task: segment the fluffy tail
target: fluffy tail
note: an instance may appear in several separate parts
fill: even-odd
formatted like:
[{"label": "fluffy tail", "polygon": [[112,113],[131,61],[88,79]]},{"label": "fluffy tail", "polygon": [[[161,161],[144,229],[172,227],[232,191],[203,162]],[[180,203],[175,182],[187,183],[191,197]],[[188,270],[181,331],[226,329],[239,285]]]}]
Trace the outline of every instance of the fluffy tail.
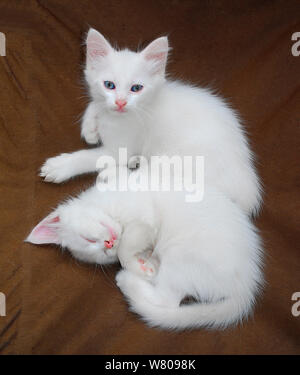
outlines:
[{"label": "fluffy tail", "polygon": [[131,309],[135,312],[141,315],[144,320],[150,325],[167,329],[182,329],[199,327],[216,328],[223,329],[232,324],[236,324],[248,317],[252,310],[254,303],[254,298],[247,299],[244,297],[236,296],[213,303],[197,303],[170,308],[170,307],[154,305],[145,299],[137,301],[131,300]]}]

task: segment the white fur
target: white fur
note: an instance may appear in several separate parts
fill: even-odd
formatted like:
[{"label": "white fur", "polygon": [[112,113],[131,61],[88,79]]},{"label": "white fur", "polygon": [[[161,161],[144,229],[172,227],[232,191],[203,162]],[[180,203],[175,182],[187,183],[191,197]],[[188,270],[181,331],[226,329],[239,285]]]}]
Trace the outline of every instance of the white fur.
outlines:
[{"label": "white fur", "polygon": [[[118,256],[124,269],[117,274],[117,284],[127,298],[132,310],[138,313],[149,325],[175,329],[204,326],[223,328],[230,324],[239,322],[250,314],[263,279],[261,268],[261,250],[259,238],[247,215],[235,204],[222,193],[212,188],[205,192],[203,202],[189,204],[184,201],[184,192],[100,192],[96,186],[61,205],[32,231],[27,240],[34,243],[41,243],[37,228],[50,218],[59,217],[59,222],[47,225],[56,231],[56,237],[44,242],[54,242],[68,248],[74,256],[84,261],[103,264],[117,261]],[[103,223],[112,227],[119,237],[112,249],[105,249],[103,241],[108,239],[109,235]],[[194,297],[202,303],[180,306],[180,302],[187,295]],[[142,269],[139,259],[144,259],[146,269]],[[87,239],[98,240],[95,244],[88,243]],[[131,173],[144,173],[136,171]]]},{"label": "white fur", "polygon": [[[34,243],[54,242],[66,247],[79,259],[103,264],[119,260],[124,269],[117,274],[117,284],[127,298],[132,309],[151,325],[177,329],[205,326],[217,328],[236,323],[249,315],[262,282],[260,240],[248,216],[257,213],[261,202],[260,184],[253,165],[251,152],[244,132],[237,116],[224,101],[209,91],[176,81],[166,80],[164,74],[168,51],[168,38],[159,38],[139,53],[126,50],[118,51],[113,49],[100,33],[91,29],[87,38],[87,61],[85,73],[92,100],[85,113],[82,125],[82,136],[90,143],[102,142],[102,146],[94,149],[80,151],[48,159],[40,171],[46,181],[61,182],[78,174],[96,171],[97,158],[102,155],[113,155],[116,160],[119,147],[127,147],[129,157],[139,155],[149,158],[154,155],[205,156],[205,192],[203,202],[185,203],[183,193],[125,192],[100,192],[94,187],[72,200],[60,206],[34,229],[27,240]],[[112,250],[105,249],[103,241],[108,239],[109,234],[103,222],[114,228],[119,237]],[[201,301],[194,305],[179,305],[187,294]],[[116,100],[126,100],[125,112],[117,111]],[[107,80],[116,84],[116,90],[108,90],[102,83]],[[143,85],[143,89],[136,94],[129,91],[133,84]],[[91,243],[86,239],[93,239],[96,243]],[[59,216],[59,221],[51,222]]]},{"label": "white fur", "polygon": [[[261,204],[260,184],[253,163],[253,156],[237,115],[224,101],[209,91],[176,81],[166,80],[164,74],[168,48],[167,38],[160,38],[151,43],[146,49],[138,53],[127,50],[114,50],[99,32],[91,28],[87,40],[87,62],[85,72],[86,79],[90,89],[91,101],[84,115],[82,125],[82,134],[87,142],[95,143],[101,139],[102,146],[95,149],[81,151],[48,159],[40,171],[46,181],[60,182],[78,174],[96,171],[97,158],[102,155],[112,155],[117,159],[119,147],[127,147],[129,157],[141,154],[148,158],[153,155],[193,155],[205,156],[205,183],[218,189],[235,202],[248,213],[256,214]],[[116,110],[115,100],[121,98],[127,100],[126,111],[121,113]],[[144,85],[144,89],[137,93],[130,92],[130,87],[136,83]],[[106,79],[112,81],[116,84],[116,90],[108,90],[103,83]]]}]

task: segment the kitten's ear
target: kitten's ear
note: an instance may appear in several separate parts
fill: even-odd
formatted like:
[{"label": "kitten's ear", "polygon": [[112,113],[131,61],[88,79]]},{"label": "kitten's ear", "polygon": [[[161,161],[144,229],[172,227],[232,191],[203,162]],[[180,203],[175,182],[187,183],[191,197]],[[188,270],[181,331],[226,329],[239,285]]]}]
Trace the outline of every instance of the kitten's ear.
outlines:
[{"label": "kitten's ear", "polygon": [[168,42],[168,38],[166,37],[161,37],[156,39],[152,42],[142,51],[142,55],[144,56],[145,60],[151,63],[152,65],[152,69],[153,73],[164,73],[167,61],[167,58],[169,49]]},{"label": "kitten's ear", "polygon": [[58,235],[59,222],[60,222],[59,216],[54,212],[49,215],[45,218],[35,227],[27,238],[26,238],[25,242],[30,242],[34,244],[42,244],[51,243],[58,244],[60,243]]},{"label": "kitten's ear", "polygon": [[104,37],[103,35],[96,30],[92,28],[90,28],[88,33],[87,36],[86,42],[87,50],[87,63],[94,61],[96,59],[107,56],[113,49],[109,43]]}]

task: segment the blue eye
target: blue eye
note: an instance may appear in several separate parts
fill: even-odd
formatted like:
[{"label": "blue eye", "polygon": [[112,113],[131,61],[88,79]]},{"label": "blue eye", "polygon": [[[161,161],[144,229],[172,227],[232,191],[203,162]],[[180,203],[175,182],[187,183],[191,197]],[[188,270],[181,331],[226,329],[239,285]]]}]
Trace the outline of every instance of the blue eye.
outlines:
[{"label": "blue eye", "polygon": [[137,92],[142,90],[143,88],[143,86],[139,84],[136,84],[132,86],[131,89],[132,92]]},{"label": "blue eye", "polygon": [[104,86],[108,89],[112,90],[115,89],[116,86],[115,85],[112,81],[104,81]]}]

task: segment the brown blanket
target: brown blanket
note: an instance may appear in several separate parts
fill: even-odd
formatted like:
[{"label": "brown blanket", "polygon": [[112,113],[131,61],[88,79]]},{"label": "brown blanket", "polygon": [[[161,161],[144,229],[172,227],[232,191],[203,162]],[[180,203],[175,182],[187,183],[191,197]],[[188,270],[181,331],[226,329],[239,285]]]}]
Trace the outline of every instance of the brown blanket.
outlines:
[{"label": "brown blanket", "polygon": [[[292,315],[292,294],[300,290],[299,211],[299,154],[300,58],[292,55],[292,33],[299,31],[300,0],[246,1],[150,0],[0,0],[0,31],[6,35],[6,57],[0,57],[0,127],[1,208],[0,291],[6,295],[6,316],[0,316],[0,353],[7,354],[194,354],[300,353],[300,318]],[[22,242],[32,227],[65,197],[78,192],[91,184],[96,176],[84,176],[61,185],[47,184],[38,177],[39,166],[50,156],[87,147],[81,139],[78,121],[86,104],[81,65],[84,61],[83,37],[89,26],[93,26],[121,46],[133,48],[158,36],[168,34],[173,51],[168,71],[174,76],[217,88],[241,114],[249,132],[252,145],[258,157],[258,169],[265,187],[264,209],[257,222],[263,238],[266,251],[266,288],[252,318],[242,326],[222,331],[199,330],[177,333],[150,329],[128,310],[127,304],[114,283],[117,266],[103,268],[81,264],[54,246],[34,246]]]}]

